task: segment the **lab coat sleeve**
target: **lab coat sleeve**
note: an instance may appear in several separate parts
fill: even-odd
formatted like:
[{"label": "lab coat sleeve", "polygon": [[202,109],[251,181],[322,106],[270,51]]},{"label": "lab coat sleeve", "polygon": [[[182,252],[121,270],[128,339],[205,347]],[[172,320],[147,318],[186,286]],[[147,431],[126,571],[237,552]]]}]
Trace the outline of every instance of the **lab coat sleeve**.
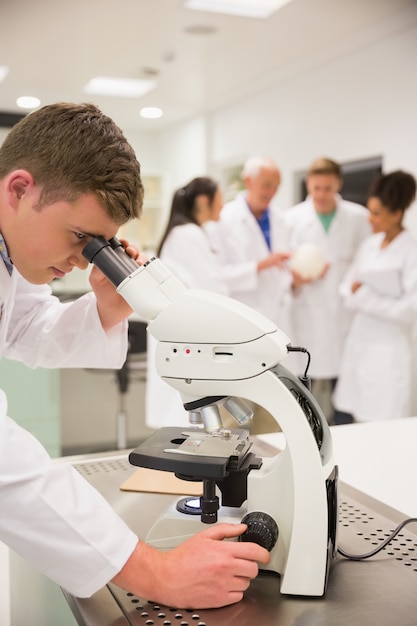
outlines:
[{"label": "lab coat sleeve", "polygon": [[0,391],[0,510],[0,539],[41,572],[75,596],[89,597],[111,580],[122,568],[135,548],[138,538],[114,511],[103,497],[69,464],[53,462],[41,445],[34,437],[6,416],[7,405],[4,393]]},{"label": "lab coat sleeve", "polygon": [[366,313],[386,320],[390,320],[410,325],[416,320],[417,312],[417,294],[405,294],[397,298],[381,295],[374,291],[368,286],[363,285],[354,293],[348,294],[344,299],[345,306],[352,311]]},{"label": "lab coat sleeve", "polygon": [[220,221],[216,225],[216,230],[213,229],[216,239],[216,246],[219,252],[219,257],[222,267],[222,275],[230,293],[239,292],[250,292],[256,290],[259,285],[259,274],[257,269],[258,261],[254,259],[242,260],[242,252],[240,244],[232,235],[233,231],[228,223],[224,223]]},{"label": "lab coat sleeve", "polygon": [[352,311],[365,313],[380,318],[406,324],[411,325],[415,322],[417,314],[417,260],[414,255],[403,269],[403,292],[401,296],[397,297],[392,297],[381,294],[366,285],[362,285],[355,293],[352,293],[351,288],[356,273],[354,267],[347,273],[340,288],[340,292],[343,298],[344,305]]},{"label": "lab coat sleeve", "polygon": [[95,294],[87,293],[73,302],[61,303],[51,292],[49,286],[32,285],[19,276],[5,347],[3,354],[6,358],[22,361],[29,367],[61,368],[66,367],[117,368],[122,366],[126,357],[127,347],[127,322],[121,323],[107,332],[103,330],[97,310]]},{"label": "lab coat sleeve", "polygon": [[214,247],[210,245],[210,239],[205,233],[203,228],[193,224],[186,224],[174,228],[165,242],[161,252],[160,258],[187,287],[193,289],[203,289],[220,293],[227,295],[227,288],[223,279],[217,253]]},{"label": "lab coat sleeve", "polygon": [[223,276],[230,292],[233,296],[233,292],[250,292],[256,290],[259,284],[259,274],[257,268],[257,261],[247,261],[249,262],[231,263],[226,262],[223,268]]}]

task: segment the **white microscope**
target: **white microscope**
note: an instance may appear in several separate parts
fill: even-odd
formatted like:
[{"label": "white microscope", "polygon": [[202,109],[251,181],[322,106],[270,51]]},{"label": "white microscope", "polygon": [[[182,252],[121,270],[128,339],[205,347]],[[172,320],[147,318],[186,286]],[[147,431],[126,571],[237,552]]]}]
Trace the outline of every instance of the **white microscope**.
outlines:
[{"label": "white microscope", "polygon": [[[203,492],[200,498],[185,497],[157,520],[146,538],[147,542],[162,549],[172,548],[211,523],[222,521],[247,524],[248,528],[240,540],[257,542],[270,550],[271,559],[265,569],[280,576],[280,590],[282,594],[305,596],[321,596],[325,593],[330,564],[337,549],[338,473],[334,461],[330,430],[317,402],[304,384],[280,363],[291,349],[289,338],[269,320],[250,308],[232,299],[209,292],[188,289],[155,257],[141,267],[128,256],[116,238],[109,241],[97,236],[83,250],[84,256],[104,273],[136,313],[149,322],[148,331],[157,339],[156,360],[158,374],[169,384],[180,392],[184,406],[190,415],[190,428],[163,427],[129,454],[132,465],[173,472],[181,479],[203,481]],[[227,409],[241,426],[252,416],[245,399],[264,407],[276,420],[286,439],[285,450],[272,457],[259,458],[252,452],[248,429],[223,429],[219,407]]]}]

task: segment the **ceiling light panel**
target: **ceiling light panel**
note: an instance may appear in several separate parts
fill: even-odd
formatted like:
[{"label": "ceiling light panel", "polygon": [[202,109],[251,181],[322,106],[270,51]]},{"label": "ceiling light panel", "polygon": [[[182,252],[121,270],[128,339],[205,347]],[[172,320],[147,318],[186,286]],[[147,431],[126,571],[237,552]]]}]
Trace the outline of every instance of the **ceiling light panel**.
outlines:
[{"label": "ceiling light panel", "polygon": [[145,107],[140,110],[140,113],[141,117],[148,119],[156,119],[162,117],[163,113],[163,111],[158,107]]},{"label": "ceiling light panel", "polygon": [[156,81],[149,79],[128,79],[105,77],[97,77],[90,80],[84,89],[85,92],[90,94],[130,98],[139,98],[155,88],[156,86]]},{"label": "ceiling light panel", "polygon": [[203,11],[228,14],[256,18],[266,18],[270,16],[280,8],[293,0],[185,0],[184,3],[185,8]]},{"label": "ceiling light panel", "polygon": [[31,96],[22,96],[18,98],[17,97],[16,103],[20,108],[29,109],[34,109],[40,106],[41,102],[39,98]]}]

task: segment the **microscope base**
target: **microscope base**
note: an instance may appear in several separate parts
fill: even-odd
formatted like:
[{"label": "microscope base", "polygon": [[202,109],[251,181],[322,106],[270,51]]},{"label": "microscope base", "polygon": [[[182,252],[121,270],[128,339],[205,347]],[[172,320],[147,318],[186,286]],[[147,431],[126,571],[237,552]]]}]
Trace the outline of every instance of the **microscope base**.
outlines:
[{"label": "microscope base", "polygon": [[[145,538],[146,543],[160,550],[168,550],[174,548],[200,531],[207,530],[212,525],[201,522],[200,515],[191,515],[179,512],[176,507],[176,503],[172,503],[168,508],[155,522]],[[315,571],[311,571],[311,584],[305,584],[300,588],[298,580],[286,580],[285,574],[286,556],[286,549],[280,541],[270,553],[271,558],[269,564],[261,568],[265,573],[278,575],[281,579],[281,584],[286,589],[281,589],[281,594],[317,597],[324,595],[325,583],[322,565],[318,562]],[[243,506],[239,508],[221,507],[218,513],[218,523],[239,524],[247,512],[247,507]],[[298,567],[303,568],[303,562]],[[232,542],[237,539],[228,539]]]},{"label": "microscope base", "polygon": [[[171,549],[175,547],[198,532],[210,528],[210,524],[202,523],[199,515],[191,515],[179,512],[176,508],[176,503],[173,503],[167,510],[153,525],[145,539],[145,542],[161,550]],[[217,518],[219,523],[229,523],[236,524],[240,522],[246,512],[245,507],[236,508],[226,507],[222,507]]]}]

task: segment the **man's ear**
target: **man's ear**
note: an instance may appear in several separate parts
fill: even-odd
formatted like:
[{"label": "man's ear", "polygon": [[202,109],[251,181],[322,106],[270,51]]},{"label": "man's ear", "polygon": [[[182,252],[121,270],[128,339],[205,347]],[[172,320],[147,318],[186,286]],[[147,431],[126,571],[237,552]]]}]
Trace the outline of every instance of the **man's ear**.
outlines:
[{"label": "man's ear", "polygon": [[19,203],[26,193],[32,189],[34,185],[34,180],[32,175],[26,170],[15,170],[6,177],[6,192],[9,205],[14,208],[18,208]]}]

